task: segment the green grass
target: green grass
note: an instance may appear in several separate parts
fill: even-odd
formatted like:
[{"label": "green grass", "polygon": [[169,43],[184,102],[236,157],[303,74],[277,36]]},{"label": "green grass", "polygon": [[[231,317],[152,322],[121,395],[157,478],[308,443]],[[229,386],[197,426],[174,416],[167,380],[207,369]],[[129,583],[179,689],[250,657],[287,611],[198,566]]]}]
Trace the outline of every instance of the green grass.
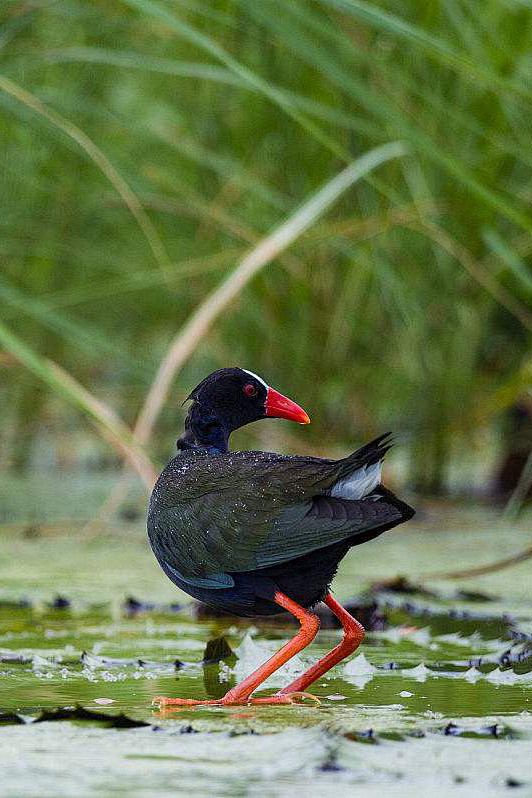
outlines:
[{"label": "green grass", "polygon": [[[309,407],[314,423],[309,431],[295,431],[285,446],[345,447],[390,426],[401,432],[412,459],[411,478],[424,488],[442,487],[449,462],[475,443],[502,410],[527,391],[532,322],[532,218],[530,198],[532,115],[532,11],[523,5],[491,0],[484,3],[357,2],[353,0],[175,3],[158,0],[129,0],[92,4],[73,0],[28,6],[6,1],[0,13],[0,151],[3,190],[0,194],[1,313],[10,330],[38,357],[50,357],[89,391],[111,405],[131,428],[168,344],[207,295],[215,289],[258,240],[274,230],[346,164],[386,142],[404,140],[409,156],[385,164],[349,189],[330,211],[249,283],[211,328],[185,365],[157,427],[151,456],[162,457],[179,424],[177,405],[207,370],[234,362],[250,367]],[[7,411],[3,432],[4,464],[24,465],[34,440],[51,417],[56,435],[82,423],[21,367],[2,361],[0,396]],[[260,444],[258,424],[249,439]]]}]

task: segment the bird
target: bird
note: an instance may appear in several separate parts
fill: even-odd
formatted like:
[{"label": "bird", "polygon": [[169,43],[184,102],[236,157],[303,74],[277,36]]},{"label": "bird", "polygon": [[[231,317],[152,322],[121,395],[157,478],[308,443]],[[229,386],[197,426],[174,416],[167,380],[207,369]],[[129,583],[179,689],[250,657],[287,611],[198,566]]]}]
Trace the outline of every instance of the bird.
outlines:
[{"label": "bird", "polygon": [[[168,463],[156,481],[149,503],[147,526],[150,545],[163,571],[175,585],[196,599],[236,616],[257,617],[289,612],[301,623],[297,634],[259,668],[217,700],[155,696],[152,703],[161,709],[214,704],[222,706],[300,704],[316,698],[306,689],[355,650],[364,639],[365,628],[334,599],[330,587],[340,562],[351,548],[372,539],[414,516],[414,510],[381,484],[381,463],[392,442],[388,432],[339,460],[261,451],[231,451],[228,444],[231,433],[244,425],[267,418],[279,418],[307,425],[311,419],[299,405],[273,388],[253,372],[237,367],[218,369],[201,381],[185,400],[191,402],[185,421],[185,433],[177,440],[177,455]],[[274,672],[313,641],[320,627],[319,617],[311,610],[322,600],[343,626],[343,641],[301,675],[273,695],[255,697],[254,692]]]}]

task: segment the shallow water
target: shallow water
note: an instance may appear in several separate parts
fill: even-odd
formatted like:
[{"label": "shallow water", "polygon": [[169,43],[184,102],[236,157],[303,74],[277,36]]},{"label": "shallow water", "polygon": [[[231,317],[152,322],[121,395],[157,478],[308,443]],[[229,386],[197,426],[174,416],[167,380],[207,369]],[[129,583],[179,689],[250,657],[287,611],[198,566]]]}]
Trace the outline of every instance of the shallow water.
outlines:
[{"label": "shallow water", "polygon": [[[195,697],[218,696],[288,639],[293,628],[274,621],[247,622],[236,619],[197,620],[189,602],[161,573],[146,544],[141,521],[95,535],[63,527],[28,532],[27,525],[17,526],[15,512],[3,532],[0,559],[0,597],[4,602],[26,600],[27,606],[0,605],[0,708],[30,721],[45,709],[78,705],[110,715],[122,712],[148,726],[118,729],[94,722],[63,720],[0,726],[0,758],[3,763],[0,796],[124,795],[159,796],[194,793],[198,796],[281,795],[398,795],[469,795],[530,794],[532,787],[532,658],[528,657],[532,627],[531,563],[526,562],[504,572],[459,582],[427,581],[434,595],[379,592],[375,595],[385,628],[369,633],[360,651],[311,688],[322,706],[218,708],[212,707],[161,714],[150,707],[152,697],[161,694]],[[352,551],[342,565],[335,586],[338,599],[361,594],[372,580],[403,574],[418,582],[420,574],[487,563],[529,545],[530,517],[509,528],[490,512],[431,506],[417,522]],[[340,640],[340,630],[322,629],[314,643],[293,662],[268,680],[266,689],[278,689]],[[202,665],[206,641],[224,634],[236,655],[221,664]],[[133,615],[127,613],[123,599],[131,595],[159,606]],[[70,599],[63,610],[48,606],[58,593]],[[487,594],[466,599],[456,597],[460,588]],[[160,605],[182,603],[179,612]],[[502,657],[509,651],[518,662]]]}]

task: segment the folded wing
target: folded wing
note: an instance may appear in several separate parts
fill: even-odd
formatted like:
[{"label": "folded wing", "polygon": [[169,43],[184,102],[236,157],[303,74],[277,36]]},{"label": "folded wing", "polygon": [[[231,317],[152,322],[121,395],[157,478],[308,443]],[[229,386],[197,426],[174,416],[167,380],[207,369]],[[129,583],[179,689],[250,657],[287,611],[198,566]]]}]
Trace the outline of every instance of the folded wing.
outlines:
[{"label": "folded wing", "polygon": [[148,519],[149,533],[159,558],[186,579],[193,581],[208,580],[223,586],[224,574],[263,568],[286,561],[351,537],[354,543],[362,542],[409,517],[409,508],[386,491],[378,487],[381,460],[388,448],[387,436],[382,436],[348,457],[337,461],[305,457],[292,457],[262,452],[238,452],[213,456],[198,452],[178,456],[165,469],[153,494]]}]

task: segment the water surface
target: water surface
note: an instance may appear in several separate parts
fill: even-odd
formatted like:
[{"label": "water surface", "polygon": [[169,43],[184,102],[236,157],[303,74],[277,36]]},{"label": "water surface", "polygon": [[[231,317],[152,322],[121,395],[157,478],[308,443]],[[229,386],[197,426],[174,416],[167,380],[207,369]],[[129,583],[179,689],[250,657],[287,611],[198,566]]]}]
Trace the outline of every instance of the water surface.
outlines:
[{"label": "water surface", "polygon": [[[144,539],[143,520],[91,533],[76,522],[41,524],[35,504],[31,518],[21,518],[12,504],[2,532],[0,569],[0,708],[32,722],[44,711],[79,705],[110,716],[122,713],[146,726],[112,729],[98,721],[60,720],[0,726],[0,756],[3,763],[0,796],[122,795],[159,796],[193,793],[198,796],[280,795],[377,795],[448,794],[469,795],[529,794],[532,787],[532,658],[528,657],[532,626],[529,562],[506,571],[460,582],[426,581],[431,594],[379,591],[374,595],[382,621],[351,660],[337,667],[311,688],[322,706],[283,707],[201,708],[162,715],[150,707],[154,694],[200,697],[220,695],[281,645],[295,629],[274,620],[248,622],[231,618],[199,620],[189,601],[162,575]],[[335,586],[338,599],[364,594],[371,582],[401,573],[418,583],[422,574],[486,563],[529,546],[530,516],[514,526],[503,525],[496,513],[431,505],[418,521],[353,550],[342,565]],[[266,691],[281,687],[340,640],[340,630],[322,629],[314,644],[267,682]],[[206,641],[223,634],[236,654],[221,664],[202,664]],[[129,595],[155,606],[133,614],[124,601]]]}]

